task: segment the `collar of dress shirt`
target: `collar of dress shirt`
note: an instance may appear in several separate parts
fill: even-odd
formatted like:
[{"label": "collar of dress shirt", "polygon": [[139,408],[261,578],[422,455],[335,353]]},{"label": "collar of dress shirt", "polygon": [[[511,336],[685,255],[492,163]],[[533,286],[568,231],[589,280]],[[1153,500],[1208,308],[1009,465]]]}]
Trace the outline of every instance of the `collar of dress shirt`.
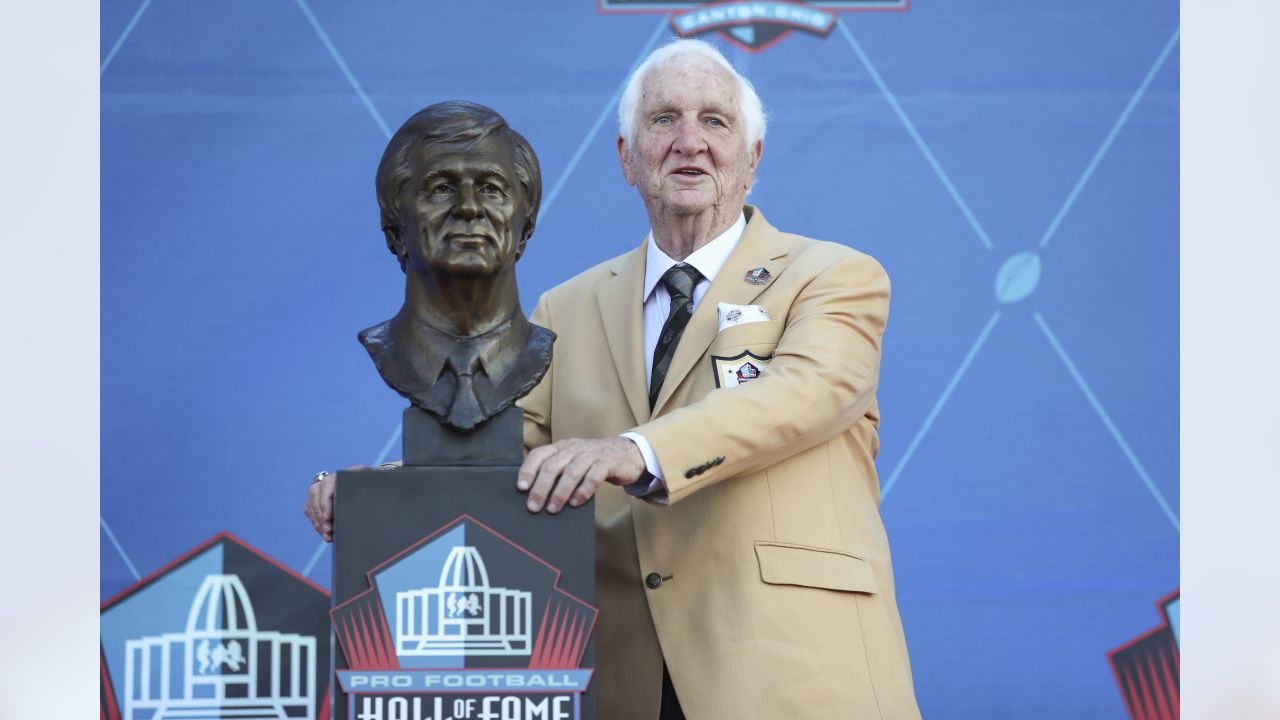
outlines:
[{"label": "collar of dress shirt", "polygon": [[[683,262],[696,268],[708,282],[713,281],[739,242],[746,228],[746,216],[741,213],[735,223],[726,231],[688,256]],[[642,302],[647,301],[652,295],[656,286],[665,272],[673,266],[681,262],[670,257],[658,247],[650,232],[647,245],[646,266]]]}]

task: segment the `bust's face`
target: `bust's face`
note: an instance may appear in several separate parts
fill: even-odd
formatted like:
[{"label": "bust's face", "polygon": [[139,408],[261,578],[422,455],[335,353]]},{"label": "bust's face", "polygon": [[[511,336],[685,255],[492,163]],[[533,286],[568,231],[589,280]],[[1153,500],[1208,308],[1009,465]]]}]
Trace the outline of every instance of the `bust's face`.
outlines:
[{"label": "bust's face", "polygon": [[411,271],[468,277],[491,276],[514,264],[526,222],[527,207],[514,168],[514,152],[507,142],[491,136],[470,147],[442,144],[416,148],[412,159],[414,174],[401,191],[400,208],[404,223],[402,238]]}]

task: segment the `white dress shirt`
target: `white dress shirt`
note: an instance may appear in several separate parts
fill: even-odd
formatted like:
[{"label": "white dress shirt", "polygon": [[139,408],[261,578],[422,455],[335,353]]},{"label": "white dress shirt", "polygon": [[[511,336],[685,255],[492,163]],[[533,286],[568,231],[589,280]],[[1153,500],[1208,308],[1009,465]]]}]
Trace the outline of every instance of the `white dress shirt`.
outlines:
[{"label": "white dress shirt", "polygon": [[[703,277],[694,287],[692,301],[695,310],[739,242],[746,228],[745,216],[740,214],[735,223],[726,231],[692,253],[683,262],[672,259],[653,241],[652,232],[648,238],[645,275],[642,292],[643,336],[646,384],[651,377],[654,353],[671,305],[670,294],[660,280],[671,267],[681,264],[692,265]],[[655,477],[651,483],[638,482],[626,488],[629,494],[666,503],[666,490],[663,481],[664,476],[651,445],[640,433],[628,432],[621,434],[636,443],[643,457],[647,470]]]}]

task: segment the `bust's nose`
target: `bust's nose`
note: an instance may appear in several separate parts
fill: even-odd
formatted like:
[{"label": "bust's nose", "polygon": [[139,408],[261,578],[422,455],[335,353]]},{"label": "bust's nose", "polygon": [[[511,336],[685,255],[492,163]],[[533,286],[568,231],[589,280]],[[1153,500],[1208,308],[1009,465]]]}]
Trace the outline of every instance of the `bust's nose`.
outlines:
[{"label": "bust's nose", "polygon": [[477,194],[474,187],[471,183],[464,183],[459,189],[454,210],[455,214],[461,218],[467,220],[471,220],[480,216],[482,212],[479,204],[477,201]]}]

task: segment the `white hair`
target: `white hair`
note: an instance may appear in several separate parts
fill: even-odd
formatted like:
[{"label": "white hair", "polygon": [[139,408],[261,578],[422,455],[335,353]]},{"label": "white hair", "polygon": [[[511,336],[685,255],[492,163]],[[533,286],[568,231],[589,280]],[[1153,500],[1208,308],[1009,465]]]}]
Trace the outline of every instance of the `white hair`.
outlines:
[{"label": "white hair", "polygon": [[761,101],[750,81],[738,72],[726,58],[710,43],[694,39],[678,39],[654,51],[638,66],[629,79],[619,103],[618,114],[620,136],[624,139],[628,148],[634,147],[635,123],[644,81],[650,73],[678,59],[697,56],[712,61],[727,70],[735,78],[738,88],[738,110],[743,115],[746,145],[749,149],[765,138],[766,120]]}]

